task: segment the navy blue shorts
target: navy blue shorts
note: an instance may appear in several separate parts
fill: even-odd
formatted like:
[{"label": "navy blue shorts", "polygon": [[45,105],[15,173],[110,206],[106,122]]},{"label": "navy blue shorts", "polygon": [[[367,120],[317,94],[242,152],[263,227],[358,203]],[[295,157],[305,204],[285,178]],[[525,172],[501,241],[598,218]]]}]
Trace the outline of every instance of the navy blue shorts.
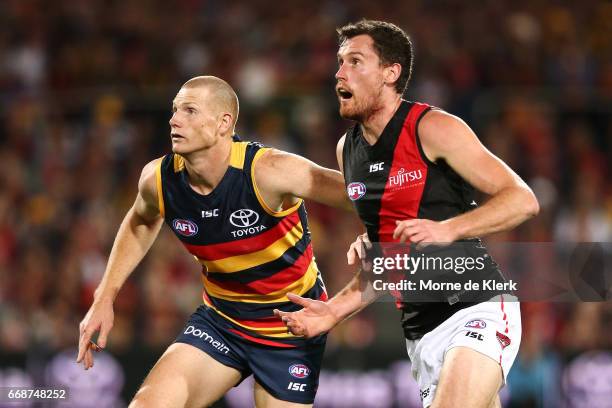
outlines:
[{"label": "navy blue shorts", "polygon": [[311,339],[300,339],[292,344],[291,348],[282,348],[255,343],[235,333],[238,328],[204,305],[201,305],[190,318],[182,332],[175,341],[192,345],[205,352],[219,362],[240,371],[243,379],[253,374],[256,381],[274,397],[281,400],[312,405],[317,390],[320,370],[325,346],[326,336],[321,336]]}]

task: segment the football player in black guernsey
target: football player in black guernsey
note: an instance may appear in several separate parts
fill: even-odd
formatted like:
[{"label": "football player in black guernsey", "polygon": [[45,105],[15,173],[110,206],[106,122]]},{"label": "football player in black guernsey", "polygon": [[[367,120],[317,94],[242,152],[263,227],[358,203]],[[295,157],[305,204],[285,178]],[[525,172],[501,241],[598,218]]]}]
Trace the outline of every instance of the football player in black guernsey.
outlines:
[{"label": "football player in black guernsey", "polygon": [[[180,89],[173,101],[170,122],[171,153],[152,161],[143,168],[135,201],[118,231],[103,278],[96,291],[93,303],[80,325],[78,361],[87,369],[94,366],[93,352],[105,347],[114,320],[113,303],[121,287],[151,246],[165,222],[201,266],[204,286],[202,303],[150,372],[129,407],[208,407],[252,373],[255,379],[254,392],[255,405],[259,407],[297,407],[312,406],[317,388],[326,335],[304,339],[288,332],[284,324],[273,315],[273,310],[294,311],[300,308],[286,298],[289,291],[305,298],[327,300],[327,294],[313,254],[304,199],[312,199],[322,203],[351,210],[352,206],[345,193],[342,175],[339,171],[323,168],[302,157],[241,140],[234,133],[239,110],[237,95],[229,84],[214,76],[201,76],[189,80]],[[97,331],[97,345],[90,340]]]},{"label": "football player in black guernsey", "polygon": [[[363,256],[363,242],[397,243],[405,242],[420,248],[430,243],[479,242],[476,237],[511,229],[538,213],[539,205],[532,191],[516,173],[484,147],[466,123],[459,118],[427,104],[408,101],[402,98],[411,75],[413,60],[412,44],[405,31],[387,22],[364,20],[338,28],[339,45],[336,93],[339,100],[341,117],[356,122],[337,143],[337,158],[344,175],[348,193],[367,231],[352,244],[347,254],[350,265]],[[509,291],[499,290],[484,298],[460,301],[459,295],[449,297],[447,302],[412,303],[404,296],[399,303],[407,348],[424,407],[500,407],[498,393],[518,352],[521,336],[520,305]],[[367,292],[358,273],[346,287],[330,300],[322,301],[289,295],[290,300],[302,306],[299,312],[276,312],[292,332],[307,337],[326,332],[373,301],[381,292]],[[488,256],[483,273],[488,278],[504,280],[497,266]],[[477,207],[473,195],[474,188],[487,195],[489,200]]]}]

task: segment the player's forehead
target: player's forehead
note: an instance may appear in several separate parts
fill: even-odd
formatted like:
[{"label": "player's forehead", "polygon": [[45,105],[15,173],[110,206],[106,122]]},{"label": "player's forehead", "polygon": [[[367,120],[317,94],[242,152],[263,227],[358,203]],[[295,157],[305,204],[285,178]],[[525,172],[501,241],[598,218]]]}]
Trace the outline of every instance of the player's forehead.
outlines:
[{"label": "player's forehead", "polygon": [[189,103],[200,104],[204,103],[207,93],[205,88],[201,87],[182,87],[178,92],[172,102],[173,106],[178,105]]},{"label": "player's forehead", "polygon": [[375,52],[373,39],[367,34],[363,34],[347,39],[341,43],[337,54],[338,58],[344,58],[352,54],[360,54],[366,57],[377,56],[376,52]]}]

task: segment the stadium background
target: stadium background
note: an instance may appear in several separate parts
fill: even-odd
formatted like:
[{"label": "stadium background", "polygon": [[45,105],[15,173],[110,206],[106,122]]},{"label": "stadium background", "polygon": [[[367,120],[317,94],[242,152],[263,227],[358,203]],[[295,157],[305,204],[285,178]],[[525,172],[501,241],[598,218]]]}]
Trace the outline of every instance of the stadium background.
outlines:
[{"label": "stadium background", "polygon": [[[79,323],[90,303],[120,221],[134,199],[140,169],[148,161],[169,151],[170,102],[181,84],[193,75],[210,74],[225,78],[236,88],[241,102],[239,135],[306,156],[323,165],[335,168],[334,145],[349,124],[339,119],[333,87],[337,67],[335,26],[364,17],[393,21],[411,34],[416,50],[415,69],[407,97],[442,107],[466,120],[490,149],[509,164],[534,188],[542,207],[540,215],[514,231],[491,239],[527,242],[586,241],[610,242],[612,235],[612,187],[609,176],[612,145],[612,56],[611,2],[484,1],[471,4],[449,1],[372,2],[300,1],[81,0],[35,1],[8,0],[0,2],[0,273],[0,386],[62,382],[72,384],[71,406],[120,406],[131,397],[152,364],[176,335],[201,298],[198,267],[165,228],[148,256],[122,290],[115,304],[115,324],[107,351],[87,374],[73,363]],[[503,397],[506,407],[611,406],[612,353],[611,303],[538,303],[523,304],[523,344]],[[418,393],[410,374],[396,312],[389,303],[375,305],[335,330],[330,336],[318,405],[340,407],[418,406]],[[355,217],[308,202],[316,256],[332,295],[351,277],[343,254],[360,229]],[[249,392],[239,388],[221,406],[248,406]]]}]

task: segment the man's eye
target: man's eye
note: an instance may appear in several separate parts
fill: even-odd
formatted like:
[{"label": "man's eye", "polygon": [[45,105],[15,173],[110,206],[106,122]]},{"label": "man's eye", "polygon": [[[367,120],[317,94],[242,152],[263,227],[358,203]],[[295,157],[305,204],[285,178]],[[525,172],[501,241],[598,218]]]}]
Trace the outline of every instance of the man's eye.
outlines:
[{"label": "man's eye", "polygon": [[195,113],[195,109],[191,108],[187,108],[188,113],[192,114]]},{"label": "man's eye", "polygon": [[358,59],[354,58],[353,60],[352,58],[352,64],[355,65],[360,62]]}]

